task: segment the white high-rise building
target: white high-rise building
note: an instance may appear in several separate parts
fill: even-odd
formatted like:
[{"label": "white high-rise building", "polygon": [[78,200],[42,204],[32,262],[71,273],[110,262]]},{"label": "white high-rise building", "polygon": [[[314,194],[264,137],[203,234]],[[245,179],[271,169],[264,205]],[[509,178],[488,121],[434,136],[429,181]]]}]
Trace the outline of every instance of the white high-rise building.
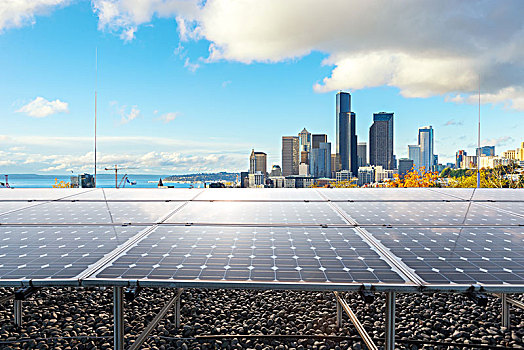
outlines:
[{"label": "white high-rise building", "polygon": [[419,171],[420,169],[420,157],[421,153],[419,145],[408,145],[408,158],[413,161],[413,166],[415,170]]},{"label": "white high-rise building", "polygon": [[419,128],[418,140],[418,144],[420,147],[420,162],[419,167],[424,167],[425,172],[432,171],[434,163],[434,138],[433,129],[431,125],[426,127]]}]

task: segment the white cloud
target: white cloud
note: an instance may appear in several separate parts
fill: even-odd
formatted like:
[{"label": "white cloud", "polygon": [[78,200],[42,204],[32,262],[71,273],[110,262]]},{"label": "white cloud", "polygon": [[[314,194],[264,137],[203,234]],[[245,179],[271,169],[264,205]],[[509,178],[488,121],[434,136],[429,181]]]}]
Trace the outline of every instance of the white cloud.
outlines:
[{"label": "white cloud", "polygon": [[[129,167],[138,168],[137,171],[142,173],[146,169],[151,172],[185,173],[195,171],[209,172],[228,171],[234,171],[242,169],[245,165],[245,155],[227,154],[220,153],[200,154],[192,154],[177,152],[150,152],[138,154],[124,153],[107,153],[97,152],[97,167],[101,169],[118,164],[122,167]],[[94,152],[88,152],[80,155],[62,154],[45,155],[39,154],[19,154],[4,165],[11,165],[22,164],[41,167],[37,171],[51,173],[62,173],[73,169],[74,173],[83,171],[92,172],[94,160]]]},{"label": "white cloud", "polygon": [[20,108],[16,112],[25,114],[29,116],[39,118],[46,117],[53,114],[60,113],[65,113],[69,112],[68,107],[68,103],[61,101],[57,99],[53,101],[49,101],[42,97],[37,97],[32,101]]},{"label": "white cloud", "polygon": [[124,112],[122,113],[121,122],[122,124],[126,124],[140,116],[140,110],[136,107],[138,106],[132,106],[129,112]]},{"label": "white cloud", "polygon": [[331,73],[313,86],[316,92],[325,92],[343,89],[355,90],[380,86],[396,86],[404,97],[427,97],[437,95],[446,96],[447,101],[457,102],[466,101],[477,91],[478,75],[482,78],[483,103],[500,103],[509,108],[524,110],[524,29],[522,18],[524,4],[523,0],[473,0],[469,1],[455,0],[434,1],[430,0],[380,1],[340,0],[246,0],[242,1],[210,0],[203,2],[196,0],[94,0],[94,7],[100,19],[100,27],[120,31],[146,23],[156,16],[176,18],[181,41],[205,39],[209,41],[209,55],[205,61],[227,60],[246,63],[259,62],[277,62],[299,58],[314,52],[322,52],[327,56],[323,64],[334,67]]},{"label": "white cloud", "polygon": [[184,63],[184,67],[188,69],[189,71],[194,72],[201,66],[197,63],[191,63],[189,59],[190,58],[186,58]]},{"label": "white cloud", "polygon": [[514,140],[512,137],[508,136],[500,136],[502,137],[487,139],[483,139],[481,143],[481,145],[488,146],[502,146],[506,145],[510,142],[513,142]]},{"label": "white cloud", "polygon": [[49,13],[56,7],[65,5],[69,3],[69,0],[2,0],[0,3],[0,32],[8,28],[19,27],[28,24],[33,24],[35,21],[35,16]]},{"label": "white cloud", "polygon": [[452,120],[448,120],[445,124],[444,122],[444,126],[459,126],[463,125],[463,122],[462,121],[458,121],[454,119],[450,119]]},{"label": "white cloud", "polygon": [[129,107],[125,105],[121,106],[119,104],[117,101],[111,101],[109,106],[113,107],[115,113],[120,116],[120,123],[122,124],[126,124],[135,119],[141,115],[141,112],[136,105],[134,106]]},{"label": "white cloud", "polygon": [[160,116],[160,118],[164,123],[168,123],[176,119],[180,114],[179,112],[169,112],[171,113],[166,113]]}]

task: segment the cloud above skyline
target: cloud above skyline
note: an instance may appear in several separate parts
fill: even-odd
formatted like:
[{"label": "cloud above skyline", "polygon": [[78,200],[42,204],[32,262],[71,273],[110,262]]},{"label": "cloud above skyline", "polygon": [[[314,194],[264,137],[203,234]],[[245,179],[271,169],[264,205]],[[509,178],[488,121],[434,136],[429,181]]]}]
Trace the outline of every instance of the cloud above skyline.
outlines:
[{"label": "cloud above skyline", "polygon": [[19,27],[29,24],[34,24],[36,15],[42,15],[50,13],[54,9],[59,6],[63,6],[69,4],[70,0],[4,0],[0,2],[0,33],[8,28]]},{"label": "cloud above skyline", "polygon": [[31,117],[40,118],[46,117],[54,114],[61,113],[68,113],[68,103],[58,100],[50,101],[42,97],[36,97],[35,99],[18,109],[16,112],[25,114]]},{"label": "cloud above skyline", "polygon": [[[335,0],[289,0],[245,1],[211,0],[203,2],[199,0],[91,0],[92,8],[98,19],[98,29],[118,34],[125,42],[133,40],[139,27],[150,22],[155,18],[172,18],[176,20],[179,36],[182,42],[203,39],[209,42],[209,54],[202,62],[226,60],[246,63],[261,62],[278,62],[300,58],[314,52],[326,54],[323,64],[332,68],[331,73],[312,85],[314,90],[321,93],[339,90],[354,90],[382,86],[397,87],[403,97],[422,98],[438,95],[445,96],[447,101],[458,103],[474,103],[480,78],[482,103],[502,104],[506,108],[524,110],[524,25],[520,15],[524,12],[524,3],[520,0],[509,0],[502,2],[495,0],[445,0],[437,2],[428,0],[383,1]],[[34,16],[49,12],[54,8],[70,3],[66,0],[19,0],[0,3],[0,30],[34,22]],[[199,66],[188,59],[184,61],[186,68],[195,71]]]}]

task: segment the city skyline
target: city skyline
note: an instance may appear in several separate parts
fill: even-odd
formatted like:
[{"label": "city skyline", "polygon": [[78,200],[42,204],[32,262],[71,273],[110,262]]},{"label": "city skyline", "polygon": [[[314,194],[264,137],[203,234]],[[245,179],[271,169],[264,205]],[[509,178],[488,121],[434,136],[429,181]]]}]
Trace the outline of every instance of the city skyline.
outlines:
[{"label": "city skyline", "polygon": [[[461,149],[475,155],[477,118],[476,93],[480,74],[482,111],[482,146],[495,145],[497,154],[518,147],[523,131],[523,81],[519,80],[522,64],[518,51],[507,46],[522,39],[520,14],[523,4],[515,1],[477,3],[478,18],[469,18],[466,6],[453,1],[442,9],[428,2],[414,2],[402,5],[402,11],[409,7],[415,21],[407,20],[408,30],[394,25],[406,20],[405,16],[393,16],[400,10],[396,4],[380,7],[351,1],[330,3],[335,12],[345,13],[349,8],[358,18],[389,18],[388,25],[371,29],[360,22],[350,23],[327,12],[330,6],[319,6],[312,2],[297,13],[290,10],[293,6],[271,1],[250,7],[258,10],[248,16],[230,16],[248,10],[220,1],[164,1],[165,8],[157,2],[144,0],[139,7],[126,0],[99,0],[80,2],[21,1],[19,6],[0,3],[0,59],[4,84],[0,84],[0,173],[30,173],[57,174],[93,172],[93,115],[95,76],[95,51],[98,47],[98,79],[99,157],[100,167],[116,164],[140,168],[141,173],[180,173],[246,170],[246,154],[253,148],[268,153],[268,168],[280,162],[281,135],[295,135],[302,129],[327,134],[334,154],[335,130],[333,97],[338,90],[350,91],[359,142],[368,142],[368,132],[374,112],[395,112],[395,154],[398,159],[408,157],[408,145],[417,144],[417,129],[430,124],[435,130],[434,152],[442,163],[455,162],[455,152]],[[300,42],[295,40],[302,24],[314,21],[314,16],[332,19],[333,25],[324,23],[318,26],[316,41]],[[420,28],[415,24],[430,14],[444,23]],[[494,35],[474,28],[489,22],[499,31]],[[449,21],[448,7],[453,7],[460,30]],[[275,11],[282,13],[282,21],[272,22],[266,17]],[[271,23],[277,32],[257,30],[262,23]],[[418,29],[420,40],[410,37],[414,25]],[[390,42],[389,46],[376,40],[377,34]],[[490,17],[493,6],[497,6],[499,17]],[[486,46],[490,47],[489,58],[481,54]],[[514,37],[506,44],[499,37]],[[275,37],[280,45],[271,50]],[[241,18],[251,18],[252,23],[245,24]],[[472,31],[463,25],[470,20]]]}]

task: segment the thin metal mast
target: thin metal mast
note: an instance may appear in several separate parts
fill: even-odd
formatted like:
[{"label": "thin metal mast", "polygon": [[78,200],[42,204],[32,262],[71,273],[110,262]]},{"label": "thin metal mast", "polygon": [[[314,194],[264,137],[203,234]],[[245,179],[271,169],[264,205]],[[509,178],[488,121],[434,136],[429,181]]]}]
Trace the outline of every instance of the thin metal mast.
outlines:
[{"label": "thin metal mast", "polygon": [[95,50],[95,100],[94,121],[94,186],[96,189],[97,171],[97,47]]},{"label": "thin metal mast", "polygon": [[480,76],[479,74],[478,89],[478,137],[477,158],[477,188],[480,188],[480,162],[481,150],[480,146],[481,132],[481,122],[480,101]]}]

